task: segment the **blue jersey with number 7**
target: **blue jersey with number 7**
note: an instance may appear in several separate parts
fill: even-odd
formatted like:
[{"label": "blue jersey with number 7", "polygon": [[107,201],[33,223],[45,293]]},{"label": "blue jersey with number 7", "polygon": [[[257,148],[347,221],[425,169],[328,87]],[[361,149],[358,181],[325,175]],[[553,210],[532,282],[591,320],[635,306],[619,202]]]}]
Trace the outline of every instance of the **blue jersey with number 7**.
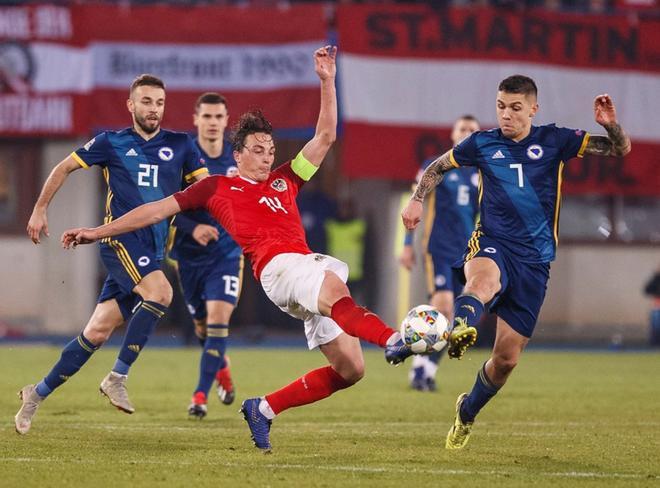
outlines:
[{"label": "blue jersey with number 7", "polygon": [[558,226],[560,207],[562,172],[565,163],[576,156],[582,157],[590,135],[580,130],[561,128],[551,125],[532,126],[530,134],[521,141],[516,142],[503,136],[500,129],[475,132],[456,146],[450,153],[451,162],[456,166],[473,166],[477,168],[481,177],[480,202],[480,230],[485,235],[497,240],[522,262],[533,263],[546,263],[554,260],[559,231]]}]

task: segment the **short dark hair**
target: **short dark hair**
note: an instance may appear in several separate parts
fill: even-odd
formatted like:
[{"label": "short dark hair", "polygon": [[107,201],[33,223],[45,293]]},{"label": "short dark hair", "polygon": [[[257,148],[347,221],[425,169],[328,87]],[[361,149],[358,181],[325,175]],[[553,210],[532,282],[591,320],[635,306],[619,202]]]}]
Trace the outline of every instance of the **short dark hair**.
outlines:
[{"label": "short dark hair", "polygon": [[476,116],[475,116],[471,114],[465,114],[460,117],[456,120],[463,120],[476,122],[479,126],[480,125],[479,121]]},{"label": "short dark hair", "polygon": [[226,98],[222,95],[216,92],[205,92],[198,97],[195,104],[195,109],[198,110],[201,104],[224,104],[228,110],[228,106]]},{"label": "short dark hair", "polygon": [[245,144],[245,140],[248,135],[258,133],[264,133],[272,135],[273,130],[272,126],[259,109],[249,111],[243,114],[233,128],[231,138],[232,147],[234,151],[241,151]]},{"label": "short dark hair", "polygon": [[141,74],[134,79],[130,87],[129,94],[132,94],[135,89],[141,86],[152,86],[160,88],[165,90],[165,83],[159,78],[153,75],[149,74]]},{"label": "short dark hair", "polygon": [[538,92],[536,84],[532,78],[522,75],[512,75],[501,81],[497,90],[507,93],[530,95],[536,97]]}]

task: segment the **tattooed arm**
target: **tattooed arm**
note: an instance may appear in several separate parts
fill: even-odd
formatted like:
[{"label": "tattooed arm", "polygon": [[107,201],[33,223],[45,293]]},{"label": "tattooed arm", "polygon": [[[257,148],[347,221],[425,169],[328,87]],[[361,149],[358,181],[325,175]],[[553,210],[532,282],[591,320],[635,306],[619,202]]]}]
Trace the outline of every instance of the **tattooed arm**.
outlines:
[{"label": "tattooed arm", "polygon": [[607,156],[623,156],[629,153],[631,149],[631,142],[629,138],[617,121],[616,112],[612,99],[606,94],[597,96],[594,102],[594,110],[595,120],[606,129],[608,136],[590,136],[584,151],[587,154]]},{"label": "tattooed arm", "polygon": [[426,195],[432,191],[442,180],[444,173],[456,167],[451,161],[449,150],[432,162],[426,169],[422,175],[412,196],[410,201],[401,213],[404,225],[409,230],[414,229],[421,220],[423,209],[422,204]]}]

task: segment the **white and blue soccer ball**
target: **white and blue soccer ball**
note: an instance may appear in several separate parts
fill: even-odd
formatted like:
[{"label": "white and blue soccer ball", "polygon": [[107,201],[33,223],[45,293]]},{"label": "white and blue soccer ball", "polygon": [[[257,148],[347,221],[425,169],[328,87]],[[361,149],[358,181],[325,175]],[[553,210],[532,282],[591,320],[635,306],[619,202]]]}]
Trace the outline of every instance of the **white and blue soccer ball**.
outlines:
[{"label": "white and blue soccer ball", "polygon": [[404,342],[409,345],[413,353],[418,354],[428,354],[442,351],[447,345],[451,327],[448,320],[435,308],[429,305],[419,305],[410,310],[402,322],[400,328],[400,332]]}]

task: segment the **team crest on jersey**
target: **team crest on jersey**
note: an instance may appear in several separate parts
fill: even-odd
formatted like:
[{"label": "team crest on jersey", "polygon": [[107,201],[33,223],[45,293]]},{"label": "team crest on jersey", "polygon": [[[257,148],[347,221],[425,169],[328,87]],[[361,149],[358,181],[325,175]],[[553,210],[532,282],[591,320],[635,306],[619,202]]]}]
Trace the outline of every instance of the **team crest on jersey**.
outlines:
[{"label": "team crest on jersey", "polygon": [[533,160],[537,160],[540,159],[543,155],[543,150],[541,146],[536,144],[533,144],[528,147],[526,151],[527,157]]},{"label": "team crest on jersey", "polygon": [[288,187],[286,182],[284,179],[278,178],[272,182],[270,186],[274,189],[279,192],[283,192],[287,190]]},{"label": "team crest on jersey", "polygon": [[161,160],[165,161],[169,161],[173,159],[174,154],[173,150],[169,147],[161,147],[158,151],[158,155]]}]

